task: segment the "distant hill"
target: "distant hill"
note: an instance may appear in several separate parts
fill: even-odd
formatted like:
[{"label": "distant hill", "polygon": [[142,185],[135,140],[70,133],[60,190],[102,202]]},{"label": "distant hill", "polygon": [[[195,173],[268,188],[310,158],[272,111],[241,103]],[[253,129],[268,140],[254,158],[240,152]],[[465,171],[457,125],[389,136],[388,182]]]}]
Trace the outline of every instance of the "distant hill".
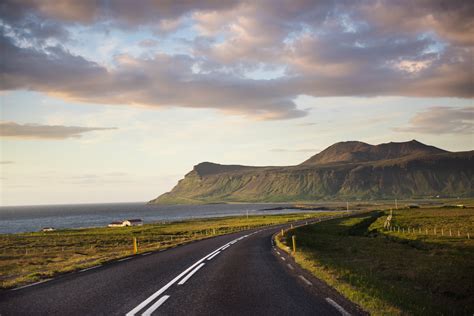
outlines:
[{"label": "distant hill", "polygon": [[185,204],[227,202],[300,202],[326,199],[373,199],[396,198],[422,198],[438,196],[449,197],[461,197],[474,196],[474,151],[460,152],[450,152],[414,141],[373,145],[355,141],[336,143],[297,166],[281,167],[255,167],[236,165],[224,165],[206,162],[197,165],[170,191],[149,202],[163,204]]}]

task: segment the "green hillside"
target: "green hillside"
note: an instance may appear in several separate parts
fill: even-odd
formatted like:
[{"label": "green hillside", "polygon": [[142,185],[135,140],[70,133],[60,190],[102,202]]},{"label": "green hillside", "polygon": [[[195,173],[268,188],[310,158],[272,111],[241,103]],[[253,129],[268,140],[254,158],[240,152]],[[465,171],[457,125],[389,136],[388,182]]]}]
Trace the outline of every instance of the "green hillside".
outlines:
[{"label": "green hillside", "polygon": [[149,202],[163,204],[185,204],[227,202],[277,202],[326,200],[331,199],[373,199],[396,198],[419,198],[439,196],[448,197],[465,197],[474,195],[473,185],[474,173],[474,151],[453,153],[414,141],[409,142],[383,144],[375,146],[358,142],[337,143],[298,166],[282,167],[250,167],[235,165],[223,165],[206,162],[197,165],[170,191]]}]

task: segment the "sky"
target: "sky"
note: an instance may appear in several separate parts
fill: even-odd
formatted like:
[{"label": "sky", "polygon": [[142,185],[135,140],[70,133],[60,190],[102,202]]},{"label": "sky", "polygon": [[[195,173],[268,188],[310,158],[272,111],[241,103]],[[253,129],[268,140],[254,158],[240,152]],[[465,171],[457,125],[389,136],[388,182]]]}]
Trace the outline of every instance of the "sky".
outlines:
[{"label": "sky", "polygon": [[296,165],[338,141],[357,140],[373,144],[414,140],[452,151],[474,150],[474,53],[474,1],[375,1],[309,1],[305,0],[215,1],[208,0],[186,1],[141,1],[7,0],[0,3],[0,73],[0,205],[20,205],[147,201],[169,190],[196,164],[205,161],[227,164],[262,165]]}]

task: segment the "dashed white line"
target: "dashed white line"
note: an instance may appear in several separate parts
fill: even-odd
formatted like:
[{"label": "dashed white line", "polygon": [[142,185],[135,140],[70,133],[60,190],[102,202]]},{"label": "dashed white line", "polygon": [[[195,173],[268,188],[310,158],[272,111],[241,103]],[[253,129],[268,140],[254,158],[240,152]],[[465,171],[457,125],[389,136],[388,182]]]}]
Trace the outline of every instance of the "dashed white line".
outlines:
[{"label": "dashed white line", "polygon": [[[169,282],[146,299],[126,314],[126,316],[133,316],[158,297],[170,287],[184,276],[190,271],[194,269],[196,266],[200,265],[203,261],[212,256],[217,252],[222,250],[225,247],[229,245],[227,244],[221,247],[220,247],[197,261]],[[236,240],[240,240],[250,235],[244,235]],[[155,307],[158,308],[159,306]]]},{"label": "dashed white line", "polygon": [[128,257],[124,258],[117,260],[120,262],[132,259],[134,257]]},{"label": "dashed white line", "polygon": [[299,278],[305,282],[306,284],[311,286],[313,284],[311,282],[307,280],[304,276],[300,275],[299,274]]},{"label": "dashed white line", "polygon": [[142,256],[146,256],[152,254],[152,252],[149,252],[141,254]]},{"label": "dashed white line", "polygon": [[101,267],[101,265],[96,265],[98,266],[95,266],[87,268],[80,270],[79,271],[79,272],[83,272],[87,271]]},{"label": "dashed white line", "polygon": [[351,314],[349,313],[342,307],[330,298],[326,298],[326,301],[334,307],[344,316],[351,316]]},{"label": "dashed white line", "polygon": [[294,268],[291,264],[287,264],[288,268],[291,268],[289,269],[294,270]]},{"label": "dashed white line", "polygon": [[287,260],[285,258],[281,256],[280,258],[284,261]]},{"label": "dashed white line", "polygon": [[219,254],[220,254],[220,251],[217,252],[208,258],[207,259],[208,261],[213,259],[213,258]]},{"label": "dashed white line", "polygon": [[165,295],[162,297],[155,303],[146,310],[142,315],[143,316],[149,316],[159,307],[170,297],[169,295]]},{"label": "dashed white line", "polygon": [[177,284],[179,285],[183,285],[188,279],[192,277],[193,273],[194,274],[206,264],[204,263],[202,263],[199,265],[193,270]]},{"label": "dashed white line", "polygon": [[280,254],[280,252],[278,251],[276,251],[279,256]]},{"label": "dashed white line", "polygon": [[29,284],[19,287],[12,289],[13,291],[18,290],[29,287],[34,286],[39,284],[44,283],[50,280],[51,279],[48,279],[40,281],[30,284]]}]

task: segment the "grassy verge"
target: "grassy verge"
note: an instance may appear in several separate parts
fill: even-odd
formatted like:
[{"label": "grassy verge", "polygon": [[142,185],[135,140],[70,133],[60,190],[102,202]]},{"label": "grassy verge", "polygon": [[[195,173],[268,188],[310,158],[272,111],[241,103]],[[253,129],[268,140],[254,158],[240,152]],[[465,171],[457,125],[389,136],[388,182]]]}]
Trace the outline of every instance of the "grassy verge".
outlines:
[{"label": "grassy verge", "polygon": [[[374,315],[472,315],[474,308],[474,286],[472,280],[474,273],[474,239],[467,239],[467,232],[474,233],[474,209],[470,208],[463,209],[446,207],[411,209],[394,211],[392,224],[406,228],[400,232],[383,230],[383,224],[389,212],[376,211],[349,218],[338,219],[298,228],[287,232],[280,242],[284,246],[289,246],[291,235],[295,234],[298,250],[294,259],[302,266]],[[431,229],[430,234],[426,234],[427,227]],[[438,228],[435,236],[433,226]],[[445,232],[441,236],[441,227]],[[447,234],[451,228],[452,235]]]},{"label": "grassy verge", "polygon": [[149,224],[139,227],[74,229],[46,232],[0,235],[0,288],[8,288],[49,278],[58,274],[89,267],[133,254],[133,237],[137,237],[139,253],[167,248],[191,241],[234,232],[252,228],[317,217],[329,216],[330,212],[296,214],[251,216],[247,219],[242,217],[232,217],[192,220],[162,224]]}]

